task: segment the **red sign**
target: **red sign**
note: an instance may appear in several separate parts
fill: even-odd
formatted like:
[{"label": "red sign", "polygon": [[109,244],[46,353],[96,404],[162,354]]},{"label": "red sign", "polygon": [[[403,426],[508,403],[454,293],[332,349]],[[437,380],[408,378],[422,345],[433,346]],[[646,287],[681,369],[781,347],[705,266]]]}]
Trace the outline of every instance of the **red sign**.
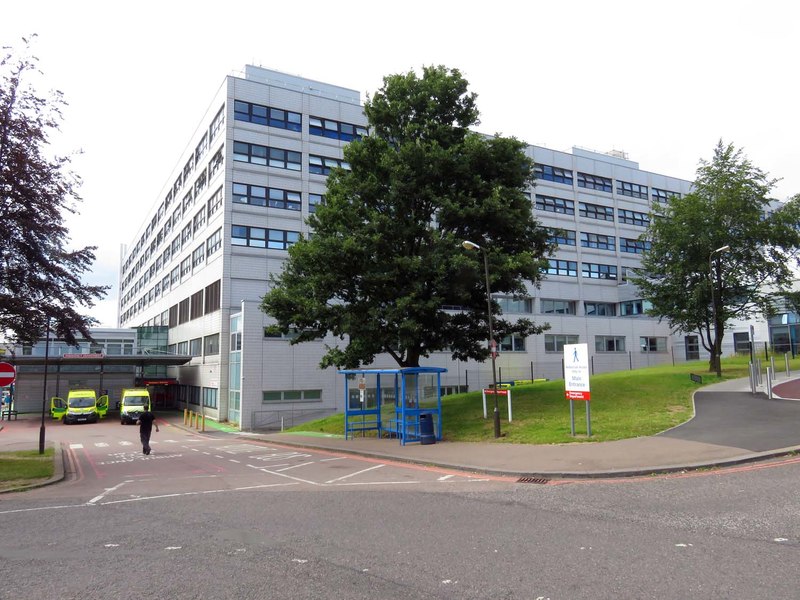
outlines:
[{"label": "red sign", "polygon": [[16,375],[15,367],[8,363],[4,362],[0,362],[0,387],[8,386],[15,381]]},{"label": "red sign", "polygon": [[[508,395],[508,389],[497,389],[496,392],[497,395],[506,396]],[[491,389],[485,389],[482,391],[486,394],[494,394],[495,390]]]},{"label": "red sign", "polygon": [[590,401],[590,391],[574,391],[568,390],[564,393],[567,400],[579,400]]}]

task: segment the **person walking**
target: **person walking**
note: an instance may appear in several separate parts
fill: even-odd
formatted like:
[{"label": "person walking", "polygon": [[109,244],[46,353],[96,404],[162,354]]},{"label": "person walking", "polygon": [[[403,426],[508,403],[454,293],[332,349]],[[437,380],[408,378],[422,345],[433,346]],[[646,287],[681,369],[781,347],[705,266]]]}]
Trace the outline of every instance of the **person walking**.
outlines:
[{"label": "person walking", "polygon": [[150,444],[150,438],[153,426],[155,426],[156,432],[160,432],[158,426],[155,422],[155,416],[150,410],[149,403],[146,403],[143,411],[140,415],[137,422],[139,424],[140,432],[140,438],[143,449],[143,454],[149,455],[151,451]]}]

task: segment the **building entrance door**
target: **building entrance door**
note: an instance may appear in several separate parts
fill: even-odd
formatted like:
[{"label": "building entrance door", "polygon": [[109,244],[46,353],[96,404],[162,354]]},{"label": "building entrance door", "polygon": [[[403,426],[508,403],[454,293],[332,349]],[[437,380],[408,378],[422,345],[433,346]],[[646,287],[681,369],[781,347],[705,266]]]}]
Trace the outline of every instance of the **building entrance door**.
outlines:
[{"label": "building entrance door", "polygon": [[699,340],[698,336],[694,335],[686,335],[685,338],[685,352],[687,361],[696,360],[700,360],[699,344]]}]

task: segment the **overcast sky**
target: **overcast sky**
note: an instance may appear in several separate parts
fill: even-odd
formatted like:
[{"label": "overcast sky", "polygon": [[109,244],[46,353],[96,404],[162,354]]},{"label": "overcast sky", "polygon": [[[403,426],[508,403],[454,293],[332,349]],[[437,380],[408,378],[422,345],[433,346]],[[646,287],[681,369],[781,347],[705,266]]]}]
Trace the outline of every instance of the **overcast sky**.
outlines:
[{"label": "overcast sky", "polygon": [[710,159],[718,139],[741,148],[755,165],[780,180],[773,195],[784,200],[800,192],[797,94],[799,7],[785,0],[569,1],[369,1],[221,2],[170,0],[123,3],[76,0],[28,0],[4,4],[0,20],[1,45],[22,48],[21,37],[38,33],[33,52],[45,77],[39,89],[61,89],[70,105],[54,144],[61,153],[83,150],[71,166],[83,178],[81,215],[69,219],[73,247],[99,246],[91,283],[112,286],[107,299],[88,312],[108,327],[116,326],[120,245],[130,244],[153,205],[163,197],[162,189],[224,77],[253,64],[358,90],[363,98],[381,88],[383,76],[440,64],[461,70],[478,96],[482,132],[515,136],[527,142],[560,150],[578,146],[600,151],[622,150],[644,170],[692,180],[700,159]]}]

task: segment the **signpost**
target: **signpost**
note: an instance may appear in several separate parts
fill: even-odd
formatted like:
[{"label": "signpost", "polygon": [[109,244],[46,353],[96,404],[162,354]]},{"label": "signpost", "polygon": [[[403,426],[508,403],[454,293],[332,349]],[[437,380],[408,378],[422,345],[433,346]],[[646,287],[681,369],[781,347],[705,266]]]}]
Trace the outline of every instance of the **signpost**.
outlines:
[{"label": "signpost", "polygon": [[512,414],[511,389],[501,389],[499,388],[496,390],[490,388],[482,390],[483,410],[484,419],[488,417],[487,410],[486,394],[497,394],[497,396],[507,396],[508,412],[508,421],[511,422],[512,420]]},{"label": "signpost", "polygon": [[587,435],[591,436],[590,390],[589,371],[588,344],[578,344],[564,345],[564,362],[565,396],[570,402],[571,434],[575,436],[574,401],[579,400],[585,401],[586,411]]}]

